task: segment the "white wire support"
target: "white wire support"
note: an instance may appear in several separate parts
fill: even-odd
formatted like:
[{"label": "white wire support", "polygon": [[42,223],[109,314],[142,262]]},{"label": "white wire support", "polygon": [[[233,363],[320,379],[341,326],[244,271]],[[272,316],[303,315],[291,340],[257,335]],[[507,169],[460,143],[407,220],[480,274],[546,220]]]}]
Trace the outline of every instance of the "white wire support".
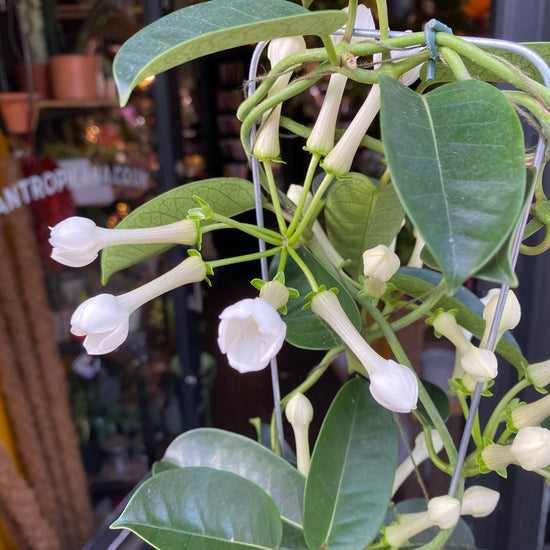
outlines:
[{"label": "white wire support", "polygon": [[[546,87],[550,89],[550,68],[541,56],[529,48],[521,44],[499,39],[475,37],[460,37],[468,42],[481,48],[493,48],[515,53],[529,61],[538,71]],[[462,435],[458,451],[457,462],[451,480],[448,492],[449,496],[455,496],[468,447],[474,422],[479,406],[484,384],[477,383],[471,400],[469,414]],[[494,351],[496,339],[509,289],[509,285],[502,284],[487,342],[487,349]],[[259,167],[258,159],[252,157],[252,171],[256,200],[257,224],[263,227],[263,217]],[[260,57],[267,42],[261,42],[256,47],[250,62],[248,92],[249,97],[255,90],[255,85]],[[276,363],[274,358],[271,367],[278,431],[280,439],[282,436],[282,422],[280,410],[280,397]],[[514,238],[511,261],[514,268],[517,262],[522,237],[527,221],[532,196]],[[538,181],[546,153],[547,145],[543,139],[539,138],[536,149],[533,165],[536,169],[535,181]],[[354,36],[366,38],[380,39],[380,31],[372,30],[354,29]],[[261,258],[262,278],[267,279],[267,259]],[[389,38],[401,36],[408,33],[393,31],[389,31]],[[265,243],[260,240],[260,251],[265,250]],[[345,29],[340,29],[333,34],[343,34]],[[251,132],[251,143],[253,143],[255,128]]]}]

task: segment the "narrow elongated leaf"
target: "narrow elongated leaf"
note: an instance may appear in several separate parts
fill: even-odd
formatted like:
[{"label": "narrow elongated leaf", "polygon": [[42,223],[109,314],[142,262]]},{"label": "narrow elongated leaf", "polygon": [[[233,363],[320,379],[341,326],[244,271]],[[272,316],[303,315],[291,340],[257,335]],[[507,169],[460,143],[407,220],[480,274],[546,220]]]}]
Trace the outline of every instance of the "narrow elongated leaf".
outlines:
[{"label": "narrow elongated leaf", "polygon": [[339,11],[326,11],[310,12],[303,7],[285,0],[211,0],[206,2],[189,6],[169,14],[144,28],[129,39],[121,48],[115,57],[113,69],[122,104],[126,103],[133,88],[146,77],[160,73],[185,62],[216,52],[261,41],[288,36],[330,34],[346,23],[348,15]]},{"label": "narrow elongated leaf", "polygon": [[[482,317],[484,306],[477,296],[463,286],[453,297],[443,297],[434,307],[457,310],[457,322],[481,340],[485,326],[485,322]],[[403,267],[392,277],[391,282],[399,290],[414,298],[418,298],[425,295],[441,282],[441,274],[425,269]],[[510,333],[506,332],[497,345],[496,352],[516,367],[520,375],[524,374],[527,363],[520,351],[518,344]]]},{"label": "narrow elongated leaf", "polygon": [[396,193],[391,183],[386,185],[379,191],[376,185],[368,178],[361,174],[353,173],[344,179],[335,182],[331,187],[325,207],[325,217],[328,235],[332,243],[343,257],[350,260],[349,273],[356,278],[362,273],[362,252],[379,244],[389,246],[399,231],[404,217],[404,212]]},{"label": "narrow elongated leaf", "polygon": [[358,377],[345,384],[339,392],[328,411],[315,446],[306,485],[304,504],[304,534],[310,549],[351,550],[362,550],[375,538],[385,518],[390,499],[397,459],[397,439],[392,414],[376,403],[370,394],[368,381]]},{"label": "narrow elongated leaf", "polygon": [[449,292],[455,293],[464,281],[482,268],[494,256],[510,233],[520,215],[525,191],[525,173],[522,129],[515,111],[499,91],[487,83],[476,81],[459,81],[442,86],[422,97],[397,81],[383,76],[380,80],[382,94],[381,105],[382,133],[392,180],[406,212],[424,239],[446,279]]},{"label": "narrow elongated leaf", "polygon": [[[215,178],[190,183],[181,186],[155,197],[132,212],[118,224],[117,228],[133,228],[150,227],[172,223],[186,218],[189,209],[197,206],[194,195],[198,196],[203,199],[218,213],[230,217],[243,213],[254,208],[254,195],[253,184],[249,181],[237,178]],[[104,285],[110,276],[114,273],[167,250],[173,246],[172,244],[142,244],[138,245],[120,245],[109,247],[103,250],[101,257],[102,280]]]},{"label": "narrow elongated leaf", "polygon": [[283,459],[252,439],[234,433],[212,428],[198,428],[181,434],[167,447],[164,457],[156,467],[155,472],[169,466],[183,467],[196,466],[203,466],[231,472],[247,479],[261,487],[273,500],[277,506],[281,515],[290,521],[301,526],[302,520],[302,508],[305,479],[298,471]]},{"label": "narrow elongated leaf", "polygon": [[274,549],[279,546],[282,536],[282,525],[276,506],[268,495],[255,484],[235,474],[203,467],[192,467],[169,470],[146,481],[138,489],[128,504],[122,515],[111,527],[130,529],[159,550],[180,550],[184,548],[200,548],[206,550],[229,550]]},{"label": "narrow elongated leaf", "polygon": [[[331,328],[323,322],[308,308],[303,311],[302,307],[307,303],[306,297],[311,291],[311,287],[298,265],[289,256],[285,272],[287,285],[298,290],[300,294],[298,298],[289,300],[287,304],[287,315],[283,317],[287,327],[286,341],[299,348],[320,350],[331,349],[342,344],[341,340]],[[354,299],[337,279],[323,267],[307,249],[299,248],[298,253],[308,266],[319,285],[325,285],[327,289],[338,288],[338,297],[342,306],[350,319],[358,330],[361,326],[361,318]]]}]

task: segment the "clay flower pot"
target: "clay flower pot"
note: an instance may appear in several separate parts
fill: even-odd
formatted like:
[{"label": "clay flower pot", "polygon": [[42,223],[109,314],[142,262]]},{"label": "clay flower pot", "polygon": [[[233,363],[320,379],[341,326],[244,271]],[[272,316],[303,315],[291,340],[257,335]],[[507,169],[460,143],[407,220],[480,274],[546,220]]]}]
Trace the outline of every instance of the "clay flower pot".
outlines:
[{"label": "clay flower pot", "polygon": [[76,54],[53,55],[50,60],[50,77],[53,94],[54,99],[93,99],[98,97],[98,91],[97,82],[99,66],[99,61],[97,57],[92,55]]},{"label": "clay flower pot", "polygon": [[30,113],[29,92],[0,92],[0,113],[7,129],[10,134],[23,134],[31,132],[35,130],[38,122],[38,112],[39,110],[38,101],[41,97],[37,94],[33,95],[32,113]]}]

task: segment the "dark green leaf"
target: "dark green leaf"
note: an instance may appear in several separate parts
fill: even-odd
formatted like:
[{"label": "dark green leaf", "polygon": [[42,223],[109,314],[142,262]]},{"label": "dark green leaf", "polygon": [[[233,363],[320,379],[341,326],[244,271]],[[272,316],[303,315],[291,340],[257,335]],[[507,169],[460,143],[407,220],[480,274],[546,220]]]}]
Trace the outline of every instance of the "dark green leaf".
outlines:
[{"label": "dark green leaf", "polygon": [[160,464],[167,463],[181,467],[202,466],[228,471],[246,478],[265,490],[274,501],[284,519],[301,526],[302,520],[302,505],[305,480],[301,474],[284,460],[260,444],[253,440],[237,434],[213,428],[198,428],[184,433],[176,438],[168,447]]},{"label": "dark green leaf", "polygon": [[328,411],[315,446],[306,485],[304,504],[304,534],[310,549],[328,548],[332,550],[362,550],[375,538],[384,520],[390,500],[397,460],[397,438],[392,414],[374,401],[369,392],[369,382],[358,377],[345,384],[339,392]]},{"label": "dark green leaf", "polygon": [[[430,397],[437,409],[442,419],[446,422],[450,415],[450,401],[445,391],[435,384],[432,383],[425,380],[421,380]],[[419,399],[417,406],[416,414],[422,418],[422,424],[425,426],[433,426],[432,422],[429,415],[422,404]]]},{"label": "dark green leaf", "polygon": [[[297,289],[301,293],[299,298],[289,300],[287,307],[288,311],[284,319],[287,326],[286,341],[299,348],[320,350],[331,349],[342,344],[340,338],[312,312],[310,308],[302,310],[303,306],[307,303],[306,296],[311,292],[311,288],[306,278],[299,267],[289,255],[285,272],[287,286]],[[334,287],[338,288],[338,295],[341,305],[356,328],[360,329],[361,321],[358,309],[353,298],[338,280],[323,267],[307,249],[301,247],[297,252],[310,269],[319,285],[324,284],[328,290]]]},{"label": "dark green leaf", "polygon": [[[254,195],[253,184],[249,181],[237,178],[215,178],[190,183],[181,186],[155,197],[132,212],[118,224],[117,228],[133,228],[150,227],[172,223],[186,218],[189,209],[198,206],[193,196],[196,195],[205,200],[217,213],[231,217],[254,208]],[[102,279],[104,285],[112,274],[167,250],[173,246],[172,244],[144,244],[142,245],[121,245],[109,247],[103,250],[101,258]]]},{"label": "dark green leaf", "polygon": [[500,92],[489,84],[474,80],[454,82],[440,87],[424,96],[419,95],[397,81],[383,75],[380,80],[382,93],[381,106],[382,133],[393,183],[409,217],[422,236],[445,276],[449,293],[455,293],[464,281],[480,270],[500,249],[520,216],[525,192],[525,173],[523,133],[519,119],[512,107]]},{"label": "dark green leaf", "polygon": [[191,467],[169,470],[146,481],[137,489],[120,518],[111,527],[129,529],[160,550],[180,550],[184,548],[198,548],[206,550],[261,550],[278,548],[282,537],[282,524],[277,508],[269,496],[255,484],[240,476],[224,471],[201,467]]},{"label": "dark green leaf", "polygon": [[385,185],[381,191],[371,180],[362,174],[352,173],[341,180],[335,182],[331,187],[325,207],[325,217],[328,235],[331,241],[343,258],[352,260],[348,270],[352,277],[357,278],[363,271],[362,255],[364,251],[380,244],[389,246],[399,231],[404,217],[404,212],[393,186],[389,184]]},{"label": "dark green leaf", "polygon": [[[477,296],[463,286],[453,297],[443,297],[435,307],[457,310],[457,322],[481,340],[485,326],[483,315],[484,306]],[[441,282],[441,274],[425,269],[403,267],[390,279],[396,288],[414,298],[423,297]],[[496,351],[504,358],[516,367],[519,374],[523,376],[527,363],[511,333],[505,333],[497,345]]]},{"label": "dark green leaf", "polygon": [[303,7],[285,0],[211,0],[206,2],[189,6],[169,14],[149,25],[131,37],[121,48],[115,57],[113,69],[122,104],[126,103],[133,88],[147,76],[154,75],[191,60],[213,53],[266,40],[289,36],[330,34],[346,23],[347,15],[340,11],[326,11],[310,12]]}]

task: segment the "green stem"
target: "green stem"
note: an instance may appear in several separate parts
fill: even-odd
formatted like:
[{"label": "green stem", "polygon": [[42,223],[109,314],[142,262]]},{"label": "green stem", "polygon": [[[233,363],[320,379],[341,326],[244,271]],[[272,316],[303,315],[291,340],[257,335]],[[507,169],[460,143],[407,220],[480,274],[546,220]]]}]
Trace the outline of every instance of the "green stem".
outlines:
[{"label": "green stem", "polygon": [[280,234],[266,228],[262,228],[255,225],[238,222],[228,217],[215,213],[214,214],[212,219],[228,227],[236,229],[260,239],[264,240],[266,242],[275,246],[282,246],[282,239]]},{"label": "green stem", "polygon": [[539,469],[535,470],[535,472],[544,477],[548,479],[550,479],[550,472],[544,469]]},{"label": "green stem", "polygon": [[319,287],[312,273],[308,267],[302,259],[295,250],[291,247],[287,247],[288,252],[289,254],[300,268],[304,274],[307,279],[312,291],[317,291]]},{"label": "green stem", "polygon": [[363,289],[363,285],[362,285],[357,281],[347,274],[343,269],[344,268],[340,268],[339,271],[339,275],[344,279],[351,285],[357,289],[357,290],[361,290]]},{"label": "green stem", "polygon": [[380,34],[380,39],[385,40],[389,38],[389,29],[388,14],[387,9],[386,0],[376,0],[377,9],[378,13],[378,19]]},{"label": "green stem", "polygon": [[[457,456],[457,450],[446,426],[438,410],[421,382],[418,385],[418,396],[433,424],[441,436],[448,457],[451,463],[456,462]],[[391,348],[398,362],[406,366],[415,372],[397,337],[388,322],[378,309],[368,300],[360,300],[361,303],[379,326],[383,334]]]},{"label": "green stem", "polygon": [[270,257],[275,255],[282,251],[283,247],[279,246],[267,250],[263,252],[259,252],[238,256],[209,261],[208,263],[212,268],[212,269],[228,265],[232,265],[238,263],[240,263],[257,260],[263,257]]},{"label": "green stem", "polygon": [[448,64],[457,80],[471,80],[472,78],[463,61],[461,57],[457,52],[452,49],[447,47],[444,47],[439,50],[442,56]]},{"label": "green stem", "polygon": [[483,437],[488,439],[493,440],[499,425],[503,420],[504,412],[512,399],[522,390],[530,385],[529,381],[525,378],[524,378],[513,386],[501,399],[493,411],[487,423],[483,432]]},{"label": "green stem", "polygon": [[507,442],[510,437],[513,433],[511,430],[507,429],[505,429],[501,435],[499,437],[497,441],[498,444],[503,444]]},{"label": "green stem", "polygon": [[346,42],[350,42],[352,38],[354,33],[357,9],[358,0],[349,0],[348,7],[348,12],[349,16],[348,20],[342,40]]},{"label": "green stem", "polygon": [[380,194],[391,178],[391,175],[388,167],[386,169],[380,178],[377,187],[377,194]]},{"label": "green stem", "polygon": [[326,174],[322,182],[313,197],[305,212],[303,217],[292,236],[289,239],[289,245],[292,246],[296,243],[309,224],[313,215],[317,211],[317,206],[326,190],[332,181],[334,176],[330,174]]},{"label": "green stem", "polygon": [[293,219],[287,230],[287,237],[291,237],[299,221],[307,200],[309,189],[311,186],[320,157],[319,153],[313,153],[311,157],[309,165],[303,185],[303,190],[296,208]]},{"label": "green stem", "polygon": [[476,415],[474,419],[474,423],[472,427],[472,437],[477,448],[482,448],[483,446],[483,441],[481,431],[478,411],[476,411]]},{"label": "green stem", "polygon": [[267,160],[263,162],[263,165],[267,180],[272,203],[274,208],[279,230],[282,235],[286,234],[287,227],[282,211],[279,199],[277,186],[276,185],[272,169],[271,160]]},{"label": "green stem", "polygon": [[298,393],[306,393],[321,377],[336,357],[345,349],[342,345],[327,352],[321,361],[310,373],[304,382],[303,382],[288,394],[281,400],[281,405],[285,406],[294,395]]},{"label": "green stem", "polygon": [[426,447],[429,453],[430,459],[435,466],[441,471],[450,475],[452,474],[452,469],[451,465],[446,463],[440,459],[433,445],[433,441],[431,435],[431,428],[423,426],[423,430],[425,437]]},{"label": "green stem", "polygon": [[338,59],[334,45],[332,42],[330,35],[322,35],[321,38],[322,41],[327,53],[328,59],[332,66],[338,66]]}]

